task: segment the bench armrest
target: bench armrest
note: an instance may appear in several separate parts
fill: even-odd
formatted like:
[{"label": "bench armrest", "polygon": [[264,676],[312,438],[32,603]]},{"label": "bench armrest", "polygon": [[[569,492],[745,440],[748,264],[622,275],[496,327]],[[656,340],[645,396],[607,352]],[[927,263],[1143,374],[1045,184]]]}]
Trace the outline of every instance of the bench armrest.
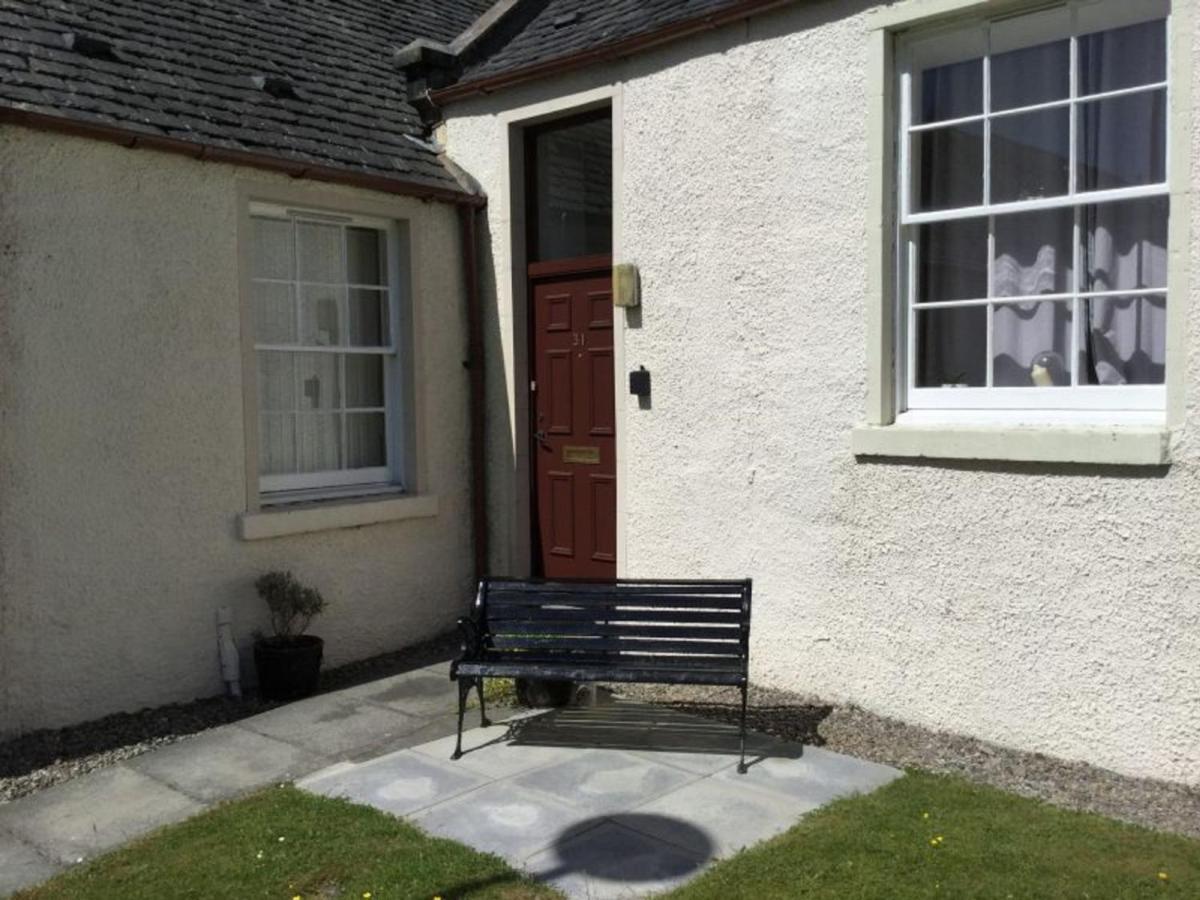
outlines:
[{"label": "bench armrest", "polygon": [[480,627],[474,619],[469,617],[458,618],[457,624],[463,639],[461,650],[464,658],[479,657],[482,653],[482,633]]}]

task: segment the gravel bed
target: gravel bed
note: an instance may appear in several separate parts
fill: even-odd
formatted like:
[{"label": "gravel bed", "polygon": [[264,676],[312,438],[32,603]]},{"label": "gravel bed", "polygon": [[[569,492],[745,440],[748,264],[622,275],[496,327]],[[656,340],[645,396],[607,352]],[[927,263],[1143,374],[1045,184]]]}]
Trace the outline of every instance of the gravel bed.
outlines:
[{"label": "gravel bed", "polygon": [[[916,768],[937,773],[953,775],[1071,809],[1091,812],[1158,830],[1174,832],[1200,838],[1200,789],[1173,783],[1127,777],[1094,766],[1016,750],[961,735],[932,731],[873,714],[852,706],[831,706],[785,692],[752,687],[747,722],[755,730],[902,768]],[[628,685],[610,685],[618,695],[736,723],[740,712],[740,700],[732,689],[686,686]]]},{"label": "gravel bed", "polygon": [[[252,716],[277,706],[249,694],[239,701],[222,697],[208,698],[129,713],[120,713],[65,728],[39,730],[0,744],[0,804],[178,741],[202,731]],[[459,647],[454,632],[418,645],[322,672],[320,693],[343,689],[449,659]]]}]

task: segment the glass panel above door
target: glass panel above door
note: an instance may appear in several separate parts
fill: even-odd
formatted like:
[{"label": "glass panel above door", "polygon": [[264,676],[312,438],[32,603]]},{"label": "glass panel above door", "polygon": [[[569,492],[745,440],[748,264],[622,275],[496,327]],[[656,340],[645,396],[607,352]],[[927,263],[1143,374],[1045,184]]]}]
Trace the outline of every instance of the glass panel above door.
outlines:
[{"label": "glass panel above door", "polygon": [[527,154],[529,166],[530,261],[545,261],[612,253],[612,129],[610,112],[605,110],[535,127],[528,132]]}]

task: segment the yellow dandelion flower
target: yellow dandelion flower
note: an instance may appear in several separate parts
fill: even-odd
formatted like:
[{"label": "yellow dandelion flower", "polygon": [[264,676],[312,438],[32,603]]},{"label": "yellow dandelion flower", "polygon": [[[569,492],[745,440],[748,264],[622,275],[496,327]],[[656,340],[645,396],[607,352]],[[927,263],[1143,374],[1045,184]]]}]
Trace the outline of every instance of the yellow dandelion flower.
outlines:
[{"label": "yellow dandelion flower", "polygon": [[935,847],[939,844],[938,843],[936,839],[932,839],[928,842],[931,846]]},{"label": "yellow dandelion flower", "polygon": [[1169,875],[1166,871],[1161,871],[1157,873],[1158,880],[1165,881],[1169,880]]},{"label": "yellow dandelion flower", "polygon": [[922,814],[922,818],[926,820],[928,820],[930,816],[931,815],[927,812],[923,812]]},{"label": "yellow dandelion flower", "polygon": [[372,897],[372,893],[369,891],[362,893],[362,898],[363,896],[364,900],[368,900]]}]

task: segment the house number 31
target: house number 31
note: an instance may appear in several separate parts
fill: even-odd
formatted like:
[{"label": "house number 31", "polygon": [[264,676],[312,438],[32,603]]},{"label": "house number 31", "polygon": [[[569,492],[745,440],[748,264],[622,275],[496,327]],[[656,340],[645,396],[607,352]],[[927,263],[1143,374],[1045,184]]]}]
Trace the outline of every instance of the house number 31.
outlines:
[{"label": "house number 31", "polygon": [[586,346],[586,333],[582,332],[572,332],[572,342],[573,346],[578,347]]}]

